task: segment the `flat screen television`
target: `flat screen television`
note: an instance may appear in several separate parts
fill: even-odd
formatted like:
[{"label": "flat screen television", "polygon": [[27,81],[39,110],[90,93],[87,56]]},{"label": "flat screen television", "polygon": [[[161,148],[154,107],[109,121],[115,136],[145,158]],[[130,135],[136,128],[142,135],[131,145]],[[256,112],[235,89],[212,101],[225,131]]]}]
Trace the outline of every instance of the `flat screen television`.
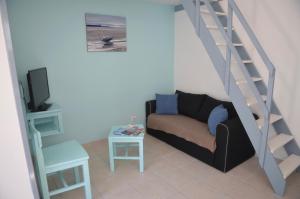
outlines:
[{"label": "flat screen television", "polygon": [[29,109],[34,112],[47,110],[51,105],[50,104],[46,104],[45,102],[50,96],[48,80],[47,74],[47,70],[45,67],[41,68],[40,68],[33,70],[28,71],[27,76],[28,85],[30,98],[30,101],[28,105]]}]

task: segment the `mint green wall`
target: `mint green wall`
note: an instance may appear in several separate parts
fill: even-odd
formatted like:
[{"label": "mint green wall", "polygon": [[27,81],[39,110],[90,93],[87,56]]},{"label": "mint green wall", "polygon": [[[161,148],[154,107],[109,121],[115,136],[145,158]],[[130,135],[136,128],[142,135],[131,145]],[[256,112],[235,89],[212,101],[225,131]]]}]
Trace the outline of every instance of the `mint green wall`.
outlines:
[{"label": "mint green wall", "polygon": [[[48,73],[51,97],[50,101],[58,103],[63,107],[64,135],[47,138],[49,143],[69,139],[76,139],[83,143],[106,137],[111,126],[115,124],[128,124],[131,114],[137,114],[139,122],[144,122],[144,104],[146,100],[154,98],[154,93],[168,93],[173,91],[173,56],[174,34],[174,16],[173,7],[134,0],[106,0],[65,0],[61,1],[55,0],[28,0],[24,1],[14,0],[8,0],[8,8],[14,49],[18,73],[20,80],[25,81],[25,75],[29,69],[44,66],[48,68]],[[84,15],[86,12],[122,16],[127,16],[128,51],[124,53],[108,52],[86,52],[86,39]]]}]

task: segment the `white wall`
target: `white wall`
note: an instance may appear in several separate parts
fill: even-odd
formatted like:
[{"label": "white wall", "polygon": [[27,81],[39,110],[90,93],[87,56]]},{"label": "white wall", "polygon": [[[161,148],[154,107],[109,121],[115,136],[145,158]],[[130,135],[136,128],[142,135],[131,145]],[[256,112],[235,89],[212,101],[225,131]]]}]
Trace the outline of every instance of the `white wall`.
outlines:
[{"label": "white wall", "polygon": [[185,11],[175,12],[175,52],[174,73],[174,77],[175,89],[177,89],[194,93],[207,93],[215,97],[222,99],[228,99],[227,95],[217,73],[214,68],[210,59],[205,49],[200,40],[196,35],[193,27]]},{"label": "white wall", "polygon": [[[276,74],[274,94],[274,99],[291,131],[295,136],[299,144],[300,142],[300,125],[299,121],[300,111],[300,78],[300,28],[299,24],[300,14],[300,0],[287,0],[283,1],[275,0],[259,0],[245,1],[239,0],[237,3],[256,35],[276,69]],[[266,73],[264,69],[265,67],[254,50],[252,53],[252,57],[265,81],[267,81]]]},{"label": "white wall", "polygon": [[[249,1],[237,0],[236,2],[250,25],[276,68],[276,75],[274,95],[274,99],[280,110],[287,124],[299,143],[300,143],[300,125],[299,121],[300,113],[300,54],[300,28],[299,24],[300,14],[300,0],[287,0],[283,1],[277,0],[253,0]],[[216,96],[225,97],[226,95],[219,79],[200,40],[196,36],[191,24],[185,13],[181,11],[176,13],[175,20],[175,88],[198,92],[206,92]],[[257,66],[265,81],[267,80],[266,74],[263,66],[244,33],[240,32],[241,39],[249,49],[248,50]],[[238,31],[241,29],[236,27]],[[234,22],[235,26],[238,23]]]},{"label": "white wall", "polygon": [[[16,73],[13,63],[13,59],[9,33],[5,2],[4,0],[0,0],[0,95],[1,93],[0,102],[0,122],[1,126],[0,153],[1,166],[0,167],[0,199],[18,199],[22,198],[26,199],[37,198],[37,191],[32,166],[30,160],[28,144],[26,139],[21,132],[25,133],[25,128],[24,121],[22,116],[20,98],[17,91],[18,87]],[[27,152],[27,156],[26,158],[25,152]]]}]

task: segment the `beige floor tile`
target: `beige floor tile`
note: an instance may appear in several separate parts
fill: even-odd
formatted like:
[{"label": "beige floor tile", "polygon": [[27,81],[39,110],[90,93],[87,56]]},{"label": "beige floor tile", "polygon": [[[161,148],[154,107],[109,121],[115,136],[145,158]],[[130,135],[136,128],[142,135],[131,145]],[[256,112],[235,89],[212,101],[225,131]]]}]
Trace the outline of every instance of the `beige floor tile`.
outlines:
[{"label": "beige floor tile", "polygon": [[212,167],[200,161],[195,159],[194,161],[191,161],[191,163],[185,167],[180,169],[184,169],[185,174],[189,176],[190,178],[195,180],[198,182],[205,182],[208,178],[212,178],[215,175],[224,175],[224,174]]},{"label": "beige floor tile", "polygon": [[118,188],[114,190],[115,191],[109,193],[105,193],[103,196],[103,199],[134,199],[139,199],[143,198],[143,195],[139,193],[134,189],[131,187],[126,187],[128,188],[118,189]]},{"label": "beige floor tile", "polygon": [[49,190],[51,191],[55,189],[57,189],[56,180],[56,178],[55,180],[56,176],[51,175],[53,176],[48,176],[47,178]]},{"label": "beige floor tile", "polygon": [[221,192],[217,192],[211,187],[201,183],[193,182],[189,182],[191,183],[184,184],[181,188],[180,186],[179,191],[189,199],[197,199],[201,198],[210,199],[229,199],[231,198],[227,195]]},{"label": "beige floor tile", "polygon": [[239,181],[229,175],[223,174],[225,175],[218,175],[212,176],[209,178],[207,178],[207,184],[211,186],[216,192],[223,193],[229,196],[234,199],[238,199],[243,198],[243,199],[264,198],[274,198],[273,194],[272,192],[264,191],[259,191],[255,189],[251,186],[247,184],[242,181]]},{"label": "beige floor tile", "polygon": [[296,186],[300,188],[300,172],[296,172],[287,179],[287,186]]},{"label": "beige floor tile", "polygon": [[159,198],[162,199],[189,199],[187,197],[182,194],[182,193],[178,191],[173,191],[175,192],[171,193],[171,195],[165,198]]},{"label": "beige floor tile", "polygon": [[161,156],[150,152],[146,152],[145,150],[144,155],[144,161],[145,169],[146,169],[157,162],[160,161]]},{"label": "beige floor tile", "polygon": [[147,138],[145,138],[145,144],[144,148],[145,152],[150,152],[155,154],[159,156],[174,152],[175,149],[169,145],[161,141],[152,142],[151,140],[152,143],[148,144],[146,144],[147,142]]},{"label": "beige floor tile", "polygon": [[184,167],[190,164],[190,161],[193,161],[194,158],[182,152],[175,149],[174,150],[174,151],[170,153],[166,154],[168,155],[163,156],[163,160],[167,166],[174,167],[179,167],[177,168]]},{"label": "beige floor tile", "polygon": [[[90,156],[89,164],[91,177],[92,191],[95,199],[195,199],[267,199],[280,198],[275,195],[263,171],[259,166],[257,158],[252,158],[225,174],[190,156],[147,134],[146,133],[144,143],[145,172],[141,174],[139,171],[138,161],[127,161],[121,160],[115,161],[115,172],[111,172],[109,167],[108,148],[107,139],[97,141],[84,145]],[[283,199],[300,199],[300,174],[296,174],[291,176],[288,180],[286,193]],[[84,194],[83,189],[78,189],[66,193],[55,196],[54,199],[80,199],[84,198]],[[49,181],[52,187],[58,187],[58,178],[52,177]],[[137,149],[129,149],[130,155],[137,155]],[[70,181],[74,180],[70,172],[65,175]]]},{"label": "beige floor tile", "polygon": [[[63,193],[56,196],[59,199],[84,199],[85,197],[85,193],[83,188],[80,188],[66,192]],[[96,191],[96,190],[92,188],[92,193],[93,199],[103,199],[103,198],[100,193]]]},{"label": "beige floor tile", "polygon": [[240,179],[243,181],[247,184],[255,189],[255,190],[263,192],[273,192],[272,187],[263,171],[260,171],[255,173],[249,177],[244,179]]},{"label": "beige floor tile", "polygon": [[252,176],[256,174],[257,173],[261,172],[262,169],[261,169],[259,165],[258,160],[258,159],[254,157],[239,165],[239,166],[234,168],[227,173],[228,174],[238,178],[247,179]]},{"label": "beige floor tile", "polygon": [[103,147],[104,143],[104,141],[100,140],[96,140],[98,141],[94,141],[90,143],[84,144],[83,146],[86,150],[88,153],[91,159],[92,158],[96,156],[99,156],[100,154],[101,148]]},{"label": "beige floor tile", "polygon": [[287,186],[287,188],[285,194],[284,199],[300,199],[300,186],[298,185],[294,185],[294,184],[291,186]]},{"label": "beige floor tile", "polygon": [[167,183],[163,180],[157,177],[158,178],[152,178],[154,179],[149,178],[145,182],[145,180],[138,182],[140,183],[136,185],[136,189],[140,194],[150,196],[153,198],[167,198],[172,196],[173,195],[172,193],[176,192],[176,189]]},{"label": "beige floor tile", "polygon": [[169,184],[177,189],[186,184],[192,182],[197,182],[193,179],[188,175],[187,176],[186,170],[185,170],[181,168],[174,168],[166,166],[162,167],[161,168],[161,169],[153,172],[158,176],[162,178]]}]

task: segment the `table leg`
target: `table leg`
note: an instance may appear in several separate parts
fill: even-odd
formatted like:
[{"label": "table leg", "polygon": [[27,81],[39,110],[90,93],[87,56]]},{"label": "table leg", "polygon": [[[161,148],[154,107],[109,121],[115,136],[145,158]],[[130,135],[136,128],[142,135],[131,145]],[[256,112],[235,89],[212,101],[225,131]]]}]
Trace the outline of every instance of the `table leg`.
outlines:
[{"label": "table leg", "polygon": [[114,172],[114,144],[109,138],[109,153],[110,167],[111,171]]},{"label": "table leg", "polygon": [[79,167],[75,167],[73,170],[73,171],[75,178],[76,183],[80,183],[80,176]]},{"label": "table leg", "polygon": [[125,156],[128,157],[129,146],[128,142],[125,147]]},{"label": "table leg", "polygon": [[143,141],[139,141],[139,164],[140,172],[142,173],[144,170],[144,154],[143,145]]},{"label": "table leg", "polygon": [[113,155],[116,156],[117,156],[118,153],[117,148],[117,143],[112,143],[113,147]]},{"label": "table leg", "polygon": [[92,199],[92,194],[91,190],[90,179],[89,170],[88,161],[86,161],[83,165],[83,177],[84,181],[85,195],[85,199]]}]

